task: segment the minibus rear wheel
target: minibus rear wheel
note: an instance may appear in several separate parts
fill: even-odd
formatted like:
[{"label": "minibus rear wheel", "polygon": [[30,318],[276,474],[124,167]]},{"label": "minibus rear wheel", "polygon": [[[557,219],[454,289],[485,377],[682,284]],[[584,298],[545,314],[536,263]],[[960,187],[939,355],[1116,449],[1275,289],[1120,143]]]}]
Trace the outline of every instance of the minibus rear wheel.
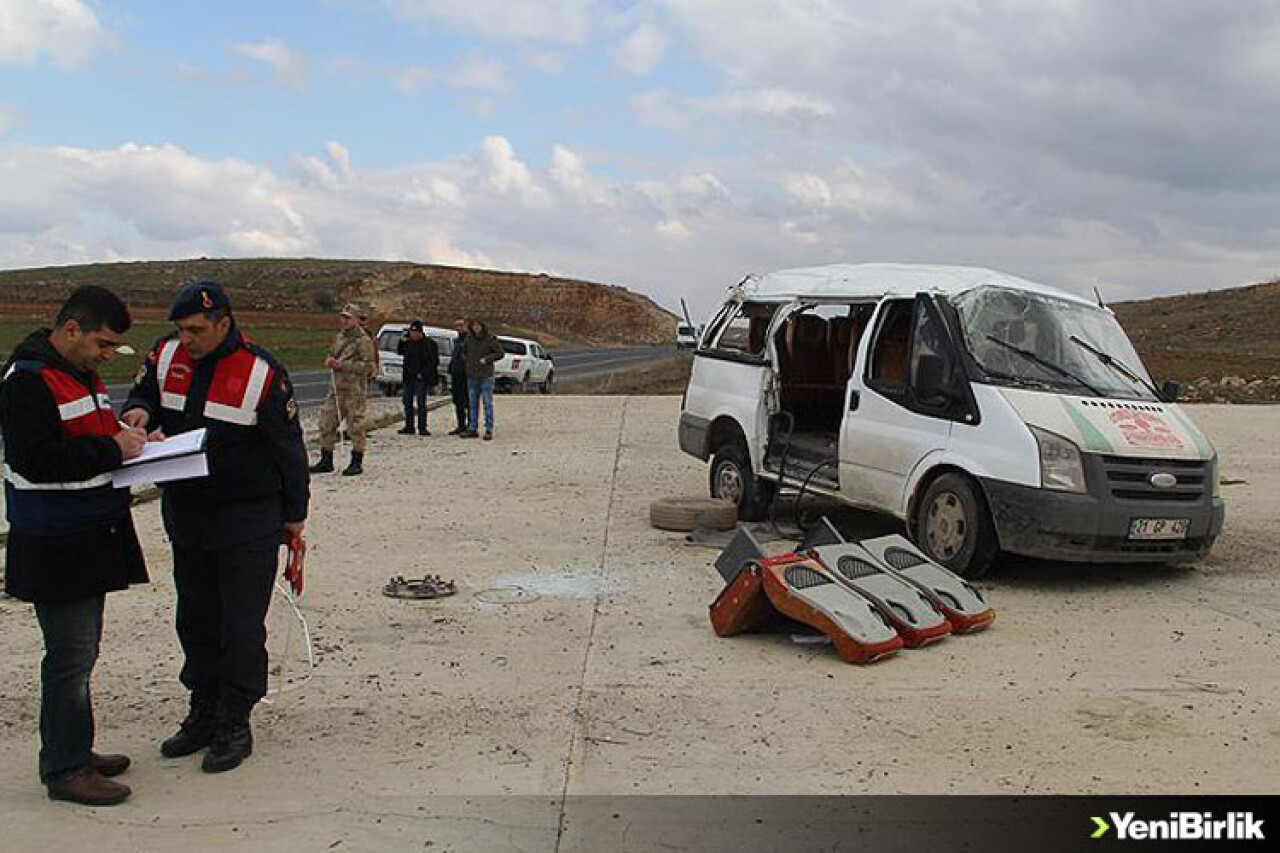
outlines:
[{"label": "minibus rear wheel", "polygon": [[917,506],[915,534],[919,546],[931,559],[966,578],[980,577],[988,571],[998,551],[998,545],[991,517],[984,499],[971,479],[956,473],[945,473],[930,484]]},{"label": "minibus rear wheel", "polygon": [[712,497],[722,498],[732,501],[738,508],[738,515],[741,520],[752,521],[763,519],[767,498],[766,491],[754,475],[746,448],[740,441],[730,440],[718,446],[713,455],[710,471],[710,493]]}]

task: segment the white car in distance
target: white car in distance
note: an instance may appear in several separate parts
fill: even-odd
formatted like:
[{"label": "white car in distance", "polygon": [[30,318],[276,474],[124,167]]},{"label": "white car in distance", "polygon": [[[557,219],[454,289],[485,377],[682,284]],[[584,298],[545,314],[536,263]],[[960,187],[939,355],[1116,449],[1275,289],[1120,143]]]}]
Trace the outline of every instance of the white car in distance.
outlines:
[{"label": "white car in distance", "polygon": [[554,376],[554,361],[538,341],[499,335],[499,339],[506,354],[494,366],[495,385],[498,389],[525,392],[536,389],[549,394]]}]

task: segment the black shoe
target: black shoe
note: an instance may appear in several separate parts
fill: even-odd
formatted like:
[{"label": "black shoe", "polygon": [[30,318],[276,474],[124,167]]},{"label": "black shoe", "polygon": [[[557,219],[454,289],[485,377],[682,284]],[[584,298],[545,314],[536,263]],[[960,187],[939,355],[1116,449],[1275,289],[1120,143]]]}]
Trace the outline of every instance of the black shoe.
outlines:
[{"label": "black shoe", "polygon": [[493,434],[492,430],[486,430],[483,436],[483,440],[488,441],[493,440]]},{"label": "black shoe", "polygon": [[431,432],[427,429],[423,428],[418,430],[418,434],[422,436],[430,436]]},{"label": "black shoe", "polygon": [[213,742],[215,733],[215,723],[212,713],[193,708],[180,725],[178,732],[160,744],[163,757],[176,758],[192,754],[206,748]]},{"label": "black shoe", "polygon": [[312,473],[330,473],[335,470],[333,460],[333,452],[322,450],[319,460],[314,464],[310,466],[309,471]]},{"label": "black shoe", "polygon": [[216,773],[228,771],[237,767],[252,754],[253,741],[251,729],[247,720],[240,720],[234,723],[220,723],[213,740],[202,761],[201,770],[207,773]]},{"label": "black shoe", "polygon": [[405,426],[398,430],[398,434],[408,435],[412,435],[416,432],[412,426]]},{"label": "black shoe", "polygon": [[454,429],[449,431],[447,435],[452,435],[456,436],[462,434],[466,429],[462,427],[455,427]]},{"label": "black shoe", "polygon": [[467,429],[463,431],[458,434],[460,438],[478,438],[479,434],[476,430]]},{"label": "black shoe", "polygon": [[350,463],[342,472],[342,476],[353,476],[363,474],[362,462],[364,453],[360,451],[352,451]]}]

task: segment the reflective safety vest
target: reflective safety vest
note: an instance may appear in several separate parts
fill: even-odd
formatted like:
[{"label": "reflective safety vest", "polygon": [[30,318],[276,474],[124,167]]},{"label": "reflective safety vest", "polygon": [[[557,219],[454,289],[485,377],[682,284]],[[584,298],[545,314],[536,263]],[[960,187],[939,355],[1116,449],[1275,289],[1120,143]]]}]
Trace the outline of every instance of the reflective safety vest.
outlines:
[{"label": "reflective safety vest", "polygon": [[[83,383],[60,368],[38,361],[15,361],[5,379],[16,371],[23,370],[37,373],[50,391],[56,405],[64,434],[71,439],[93,436],[111,437],[120,431],[121,427],[112,409],[110,399],[102,380],[94,374],[95,386],[91,392]],[[46,483],[29,481],[5,464],[3,477],[15,489],[21,491],[76,491],[110,486],[113,477],[108,472],[83,481]]]},{"label": "reflective safety vest", "polygon": [[[203,415],[207,418],[241,426],[255,426],[258,422],[258,411],[265,400],[274,372],[267,360],[243,348],[238,348],[217,362],[203,406]],[[156,372],[162,408],[184,413],[196,362],[178,339],[162,342],[159,350]]]}]

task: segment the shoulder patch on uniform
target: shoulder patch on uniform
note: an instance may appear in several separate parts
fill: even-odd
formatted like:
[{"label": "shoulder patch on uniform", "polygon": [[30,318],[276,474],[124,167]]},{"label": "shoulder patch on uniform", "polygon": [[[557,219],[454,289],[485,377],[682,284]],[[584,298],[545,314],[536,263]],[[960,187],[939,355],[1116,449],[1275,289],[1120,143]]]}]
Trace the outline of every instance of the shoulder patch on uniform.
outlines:
[{"label": "shoulder patch on uniform", "polygon": [[286,419],[291,421],[297,418],[298,412],[298,405],[295,397],[290,396],[286,402],[285,407]]},{"label": "shoulder patch on uniform", "polygon": [[139,364],[139,366],[133,381],[135,385],[142,383],[146,375],[147,369],[147,365],[145,361]]}]

